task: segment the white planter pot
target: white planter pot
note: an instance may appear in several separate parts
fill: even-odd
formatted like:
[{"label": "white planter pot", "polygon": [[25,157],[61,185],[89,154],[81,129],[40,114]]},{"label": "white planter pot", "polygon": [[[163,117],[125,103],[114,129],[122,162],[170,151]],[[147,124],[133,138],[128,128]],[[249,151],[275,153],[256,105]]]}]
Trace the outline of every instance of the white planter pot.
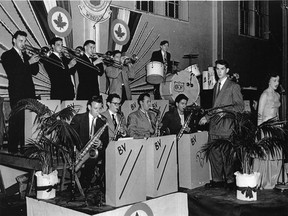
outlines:
[{"label": "white planter pot", "polygon": [[37,178],[37,188],[36,186],[37,192],[37,196],[36,194],[37,199],[50,199],[55,198],[56,194],[56,187],[58,183],[58,174],[57,170],[55,170],[49,174],[43,174],[42,171],[38,171],[34,174]]},{"label": "white planter pot", "polygon": [[243,174],[237,171],[237,172],[234,173],[236,177],[237,193],[236,197],[238,198],[236,199],[247,201],[253,201],[257,200],[257,184],[260,174],[259,172],[255,172],[252,174]]}]

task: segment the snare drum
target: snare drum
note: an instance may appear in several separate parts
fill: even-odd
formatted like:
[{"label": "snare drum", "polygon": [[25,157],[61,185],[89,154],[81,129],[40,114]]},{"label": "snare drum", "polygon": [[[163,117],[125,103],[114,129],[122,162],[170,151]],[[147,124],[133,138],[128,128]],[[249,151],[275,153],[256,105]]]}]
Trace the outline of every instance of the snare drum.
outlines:
[{"label": "snare drum", "polygon": [[161,62],[153,61],[146,66],[147,74],[147,82],[151,84],[159,84],[163,82],[164,72],[164,66]]},{"label": "snare drum", "polygon": [[198,81],[195,75],[186,70],[181,71],[177,73],[179,74],[171,74],[166,78],[166,82],[160,84],[160,93],[163,98],[173,103],[174,102],[176,97],[180,94],[184,94],[188,97],[188,101],[187,105],[191,105],[195,102],[196,102],[199,96],[200,90],[199,82]]}]

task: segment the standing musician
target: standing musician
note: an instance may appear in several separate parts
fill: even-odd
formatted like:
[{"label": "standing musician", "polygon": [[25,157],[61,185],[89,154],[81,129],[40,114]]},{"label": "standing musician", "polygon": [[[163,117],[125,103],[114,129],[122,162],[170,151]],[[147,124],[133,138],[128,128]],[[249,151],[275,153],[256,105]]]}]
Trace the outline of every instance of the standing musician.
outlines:
[{"label": "standing musician", "polygon": [[117,68],[117,66],[112,64],[106,68],[106,74],[109,80],[110,85],[109,86],[109,94],[111,94],[116,93],[120,95],[122,99],[122,102],[126,100],[132,100],[132,96],[129,84],[129,79],[133,79],[135,75],[134,70],[131,70],[131,68],[132,64],[125,65],[121,63],[121,52],[118,50],[116,50],[112,53],[113,61],[119,63]]},{"label": "standing musician", "polygon": [[[32,75],[36,75],[39,71],[39,64],[38,66],[39,57],[40,56],[36,55],[29,56],[24,52],[27,33],[23,31],[17,31],[12,37],[12,41],[13,47],[9,50],[3,53],[1,57],[3,67],[7,75],[8,81],[8,90],[10,102],[11,109],[13,110],[18,101],[22,99],[31,98],[36,98],[35,93],[35,89],[34,84],[32,79]],[[14,153],[18,152],[18,144],[22,147],[24,146],[24,110],[14,116],[9,118],[9,130],[8,151]]]},{"label": "standing musician", "polygon": [[[172,66],[171,59],[171,55],[168,51],[169,46],[169,42],[166,40],[160,42],[160,50],[156,51],[153,52],[151,57],[150,61],[157,61],[163,63],[164,67],[164,81],[168,73],[172,73]],[[159,91],[160,85],[161,84],[157,84],[155,85],[154,86],[154,95],[155,99],[161,99],[160,90]]]},{"label": "standing musician", "polygon": [[115,141],[119,138],[117,137],[125,137],[127,134],[126,120],[124,115],[122,114],[120,110],[121,104],[121,99],[119,95],[117,94],[109,94],[107,98],[107,104],[106,102],[108,109],[104,112],[102,113],[107,119],[109,131],[109,141]]},{"label": "standing musician", "polygon": [[[100,113],[103,108],[103,101],[101,96],[93,96],[88,100],[87,105],[87,113],[76,114],[73,118],[70,124],[75,130],[78,133],[82,143],[82,149],[93,136],[106,122],[105,117],[101,116]],[[99,168],[100,176],[99,182],[101,179],[100,186],[105,186],[105,180],[104,176],[105,170],[105,150],[107,146],[109,141],[108,132],[107,127],[100,137],[99,142],[103,142],[98,150],[99,154],[98,158],[94,159],[88,159],[81,170],[81,174],[80,179],[81,184],[84,188],[88,188],[91,186],[92,180],[95,174],[95,166],[100,163]],[[106,187],[103,187],[104,192]]]},{"label": "standing musician", "polygon": [[[165,113],[162,122],[162,126],[160,130],[162,135],[174,134],[178,134],[186,121],[190,113],[185,112],[185,109],[187,105],[188,100],[187,96],[183,94],[179,94],[175,99],[175,108]],[[191,118],[191,122],[187,122],[187,126],[184,130],[185,133],[190,133],[195,132],[195,130],[193,125],[193,121]]]},{"label": "standing musician", "polygon": [[66,100],[73,100],[75,97],[74,84],[73,86],[71,74],[72,75],[74,75],[76,71],[75,67],[76,61],[75,59],[69,59],[64,56],[66,55],[62,55],[63,45],[63,41],[60,37],[55,37],[50,41],[50,45],[53,50],[52,54],[50,54],[49,58],[51,58],[55,60],[56,61],[62,62],[63,67],[65,68],[62,68],[54,64],[52,64],[48,62],[44,62],[44,66],[48,74],[51,84],[51,90],[50,99],[61,100],[61,101]]},{"label": "standing musician", "polygon": [[79,84],[77,90],[77,100],[89,100],[92,96],[96,95],[100,95],[98,79],[98,76],[102,76],[104,72],[102,57],[97,58],[99,57],[95,54],[95,41],[91,40],[87,40],[83,45],[85,52],[82,56],[78,57],[89,65],[91,65],[90,67],[80,62],[77,62],[76,66],[78,74],[79,80]]},{"label": "standing musician", "polygon": [[128,135],[136,139],[148,138],[154,135],[155,131],[156,116],[154,112],[148,111],[151,106],[151,102],[150,95],[147,93],[142,93],[138,98],[139,109],[129,114],[127,120]]}]

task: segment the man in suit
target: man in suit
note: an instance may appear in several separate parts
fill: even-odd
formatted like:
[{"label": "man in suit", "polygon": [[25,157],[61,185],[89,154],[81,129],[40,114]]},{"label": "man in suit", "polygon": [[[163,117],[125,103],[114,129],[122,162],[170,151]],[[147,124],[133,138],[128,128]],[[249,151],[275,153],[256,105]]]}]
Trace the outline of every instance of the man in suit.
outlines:
[{"label": "man in suit", "polygon": [[[107,118],[108,125],[109,124],[108,128],[109,132],[109,141],[118,140],[119,137],[125,137],[127,134],[127,130],[125,117],[123,113],[122,114],[120,110],[121,104],[121,99],[119,95],[117,94],[109,94],[107,98],[107,103],[106,103],[108,108],[105,112],[101,113]],[[117,135],[115,133],[116,131]]]},{"label": "man in suit", "polygon": [[[101,96],[93,96],[88,100],[87,105],[87,112],[85,113],[75,115],[70,123],[71,125],[79,135],[82,145],[82,149],[100,128],[101,129],[106,123],[106,118],[100,114],[103,108],[103,102]],[[99,146],[98,150],[99,156],[95,159],[91,158],[86,161],[83,168],[81,169],[81,173],[80,180],[81,184],[84,188],[88,188],[91,186],[92,182],[95,172],[95,166],[98,165],[100,175],[97,180],[102,184],[99,186],[104,186],[105,180],[104,176],[105,170],[105,150],[109,142],[108,131],[107,126],[104,131],[96,142]],[[78,150],[81,151],[81,149]]]},{"label": "man in suit", "polygon": [[50,99],[61,100],[61,101],[66,100],[73,100],[75,96],[74,86],[72,82],[72,78],[71,75],[74,75],[76,71],[75,67],[76,61],[74,58],[70,59],[66,58],[62,53],[63,53],[63,43],[62,39],[58,37],[54,37],[50,42],[50,46],[52,47],[53,51],[50,55],[49,57],[57,62],[58,62],[64,66],[64,68],[62,68],[54,64],[48,62],[44,62],[44,66],[48,74],[51,84],[51,88]]},{"label": "man in suit", "polygon": [[[187,96],[183,94],[179,94],[175,99],[175,109],[170,110],[164,114],[164,116],[162,122],[161,121],[162,126],[160,130],[162,135],[163,134],[175,134],[177,135],[180,131],[188,117],[190,113],[184,112],[187,105],[188,100]],[[195,132],[193,123],[193,119],[191,119],[189,123],[187,128],[185,129],[185,133],[190,133]]]},{"label": "man in suit", "polygon": [[154,135],[155,131],[156,116],[154,112],[150,112],[149,109],[151,106],[151,102],[150,95],[147,93],[142,93],[138,98],[139,109],[129,114],[127,120],[128,135],[136,139],[148,138]]},{"label": "man in suit", "polygon": [[[100,95],[98,79],[98,77],[103,75],[104,71],[103,62],[103,58],[102,57],[98,58],[95,54],[95,41],[91,40],[87,40],[84,44],[83,46],[85,50],[85,52],[82,56],[78,57],[83,61],[79,62],[79,60],[76,65],[79,79],[79,84],[77,90],[77,100],[89,100],[92,96],[99,95]],[[84,64],[80,62],[84,62],[86,64]]]},{"label": "man in suit", "polygon": [[[171,55],[168,51],[169,46],[169,42],[166,40],[160,42],[160,50],[156,51],[153,52],[151,57],[150,61],[155,61],[163,63],[164,67],[164,71],[163,74],[165,80],[168,73],[172,73],[172,66],[171,59]],[[154,95],[155,99],[161,99],[160,90],[159,91],[160,85],[161,84],[157,84],[155,85],[154,86]]]},{"label": "man in suit", "polygon": [[[244,103],[243,98],[241,92],[240,86],[227,78],[227,74],[229,71],[229,65],[227,61],[223,60],[218,60],[215,62],[216,68],[216,72],[219,79],[214,87],[213,98],[213,108],[220,108],[215,110],[217,115],[224,115],[221,112],[221,106],[232,105],[225,108],[227,110],[232,110],[240,112],[244,110]],[[227,188],[232,189],[235,187],[234,172],[233,167],[233,163],[226,160],[226,156],[224,151],[219,149],[214,149],[209,160],[211,165],[212,181],[204,186],[209,187],[222,187],[226,185]],[[228,138],[232,132],[233,128],[231,119],[221,119],[221,121],[217,121],[212,117],[208,114],[201,118],[199,124],[204,124],[209,123],[209,142],[218,139],[224,138]]]},{"label": "man in suit", "polygon": [[[34,84],[32,79],[32,75],[36,75],[39,70],[38,60],[39,62],[39,56],[37,55],[28,56],[26,52],[22,52],[25,50],[25,44],[27,36],[27,33],[23,31],[18,31],[13,35],[12,40],[13,48],[3,53],[1,57],[3,67],[7,75],[8,81],[8,90],[10,102],[11,109],[13,110],[18,101],[22,99],[31,98],[36,98],[35,93],[35,89]],[[21,148],[24,144],[24,111],[23,111],[9,118],[9,130],[8,151],[14,153],[18,152],[18,144]]]},{"label": "man in suit", "polygon": [[[118,94],[122,97],[122,101],[128,100],[132,100],[132,96],[129,84],[129,79],[133,79],[135,75],[134,70],[131,69],[132,64],[130,64],[126,66],[124,65],[120,68],[116,67],[113,65],[108,66],[106,69],[106,74],[109,80],[110,85],[109,86],[109,94],[117,93]],[[121,53],[119,50],[115,50],[112,54],[112,57],[115,62],[119,62],[121,65]]]}]

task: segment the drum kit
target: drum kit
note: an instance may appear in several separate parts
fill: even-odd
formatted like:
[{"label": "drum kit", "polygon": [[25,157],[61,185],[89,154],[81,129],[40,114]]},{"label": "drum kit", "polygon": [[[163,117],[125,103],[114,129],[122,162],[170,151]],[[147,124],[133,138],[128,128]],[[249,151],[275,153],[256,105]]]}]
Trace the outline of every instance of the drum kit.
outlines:
[{"label": "drum kit", "polygon": [[197,64],[192,65],[181,71],[174,74],[170,74],[164,79],[164,65],[160,62],[152,61],[146,66],[147,74],[147,82],[154,85],[156,84],[160,84],[160,93],[163,98],[173,103],[176,97],[180,94],[185,94],[189,99],[187,105],[191,105],[196,102],[199,97],[200,89],[199,83],[197,78],[200,74],[199,68],[198,68]]}]

